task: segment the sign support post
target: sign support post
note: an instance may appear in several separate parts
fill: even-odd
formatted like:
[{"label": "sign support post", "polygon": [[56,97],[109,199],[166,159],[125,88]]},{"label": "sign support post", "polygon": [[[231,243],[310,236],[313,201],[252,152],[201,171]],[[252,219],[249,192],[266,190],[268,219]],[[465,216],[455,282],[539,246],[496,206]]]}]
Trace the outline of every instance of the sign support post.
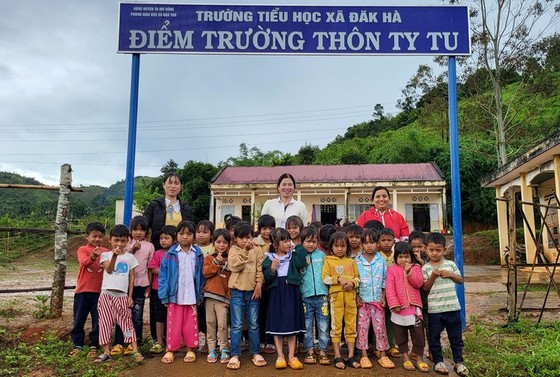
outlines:
[{"label": "sign support post", "polygon": [[131,83],[130,96],[129,121],[128,134],[127,159],[126,172],[124,208],[123,217],[123,223],[128,227],[131,219],[134,188],[134,180],[135,162],[136,146],[137,124],[139,80],[140,60],[140,54],[135,52],[132,56]]}]

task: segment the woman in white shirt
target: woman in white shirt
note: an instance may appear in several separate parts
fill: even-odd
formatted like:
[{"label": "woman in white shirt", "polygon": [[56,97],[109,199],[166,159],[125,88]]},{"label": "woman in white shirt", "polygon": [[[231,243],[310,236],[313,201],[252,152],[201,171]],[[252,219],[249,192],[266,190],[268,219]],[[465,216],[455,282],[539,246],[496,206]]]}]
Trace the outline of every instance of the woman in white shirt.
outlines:
[{"label": "woman in white shirt", "polygon": [[280,197],[266,201],[261,211],[261,215],[267,214],[273,216],[276,222],[276,227],[285,228],[285,225],[287,218],[293,215],[299,216],[302,220],[304,225],[307,224],[307,207],[301,202],[292,198],[295,191],[296,185],[294,177],[288,173],[284,173],[278,178],[277,187]]}]

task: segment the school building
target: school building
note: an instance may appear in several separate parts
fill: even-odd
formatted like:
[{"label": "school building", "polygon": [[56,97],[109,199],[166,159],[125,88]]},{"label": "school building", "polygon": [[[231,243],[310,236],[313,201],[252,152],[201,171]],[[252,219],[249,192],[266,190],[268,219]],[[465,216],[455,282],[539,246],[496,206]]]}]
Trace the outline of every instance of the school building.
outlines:
[{"label": "school building", "polygon": [[372,190],[376,186],[386,186],[391,193],[392,207],[405,217],[411,230],[415,229],[427,232],[440,231],[446,227],[445,211],[446,205],[446,183],[440,170],[434,163],[415,163],[409,164],[324,165],[281,166],[271,167],[226,167],[219,171],[210,183],[211,193],[210,219],[218,227],[222,227],[225,214],[233,214],[255,225],[261,213],[262,207],[266,201],[279,196],[276,188],[278,177],[284,173],[289,173],[294,176],[297,186],[293,198],[304,203],[308,212],[308,222],[319,221],[324,224],[332,224],[339,218],[341,223],[355,221],[362,212],[370,207]]},{"label": "school building", "polygon": [[511,221],[508,211],[517,211],[517,218],[522,218],[526,259],[526,263],[558,263],[558,246],[560,239],[558,216],[560,189],[560,131],[519,157],[513,160],[482,180],[482,186],[495,189],[499,235],[499,241],[501,260],[502,264],[506,264],[505,253],[508,242],[508,231],[521,225],[513,220],[514,227],[510,227]]}]

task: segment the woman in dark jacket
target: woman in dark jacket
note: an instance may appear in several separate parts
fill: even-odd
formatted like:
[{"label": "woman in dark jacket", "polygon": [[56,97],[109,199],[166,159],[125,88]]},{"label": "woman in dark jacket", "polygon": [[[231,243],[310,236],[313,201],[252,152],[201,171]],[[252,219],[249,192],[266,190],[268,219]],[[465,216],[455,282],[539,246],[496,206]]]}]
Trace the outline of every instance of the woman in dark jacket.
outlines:
[{"label": "woman in dark jacket", "polygon": [[168,225],[177,226],[182,220],[188,220],[193,221],[192,212],[190,206],[180,200],[178,196],[181,190],[181,183],[179,174],[171,172],[164,175],[163,180],[163,188],[166,196],[151,201],[146,208],[143,214],[148,220],[151,231],[151,242],[154,244],[155,250],[161,249],[159,241],[159,232],[163,226]]}]

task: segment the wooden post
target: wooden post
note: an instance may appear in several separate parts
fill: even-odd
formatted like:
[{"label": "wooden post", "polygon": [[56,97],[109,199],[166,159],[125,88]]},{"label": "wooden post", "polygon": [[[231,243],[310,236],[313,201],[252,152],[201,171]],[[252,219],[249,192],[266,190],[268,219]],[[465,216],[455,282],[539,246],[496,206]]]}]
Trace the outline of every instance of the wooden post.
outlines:
[{"label": "wooden post", "polygon": [[507,286],[508,296],[508,322],[517,321],[518,317],[517,308],[517,269],[516,246],[516,230],[515,207],[515,192],[513,187],[511,187],[506,191],[505,196],[508,201],[508,244],[509,248],[508,273],[508,282]]},{"label": "wooden post", "polygon": [[65,282],[67,262],[67,236],[68,222],[69,198],[71,190],[72,179],[71,168],[70,164],[63,164],[61,169],[59,195],[55,228],[54,264],[55,266],[50,307],[50,317],[61,317],[62,315]]}]

